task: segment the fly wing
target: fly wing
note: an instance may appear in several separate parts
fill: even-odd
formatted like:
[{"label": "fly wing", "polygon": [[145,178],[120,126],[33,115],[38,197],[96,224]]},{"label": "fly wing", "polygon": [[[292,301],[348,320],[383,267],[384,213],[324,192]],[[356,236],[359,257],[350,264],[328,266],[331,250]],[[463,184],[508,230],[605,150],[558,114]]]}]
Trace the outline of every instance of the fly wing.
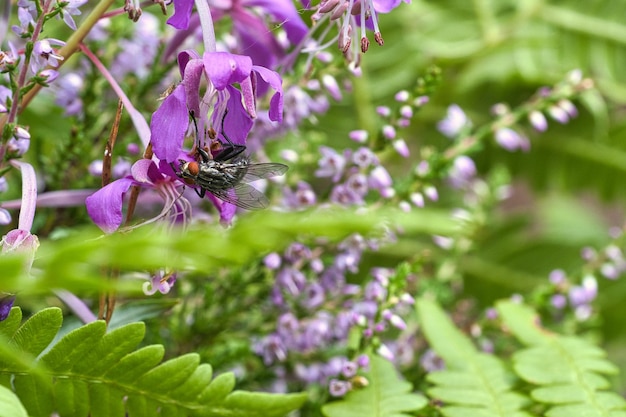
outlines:
[{"label": "fly wing", "polygon": [[269,205],[269,201],[263,193],[252,186],[242,182],[239,183],[233,188],[226,190],[210,190],[215,196],[224,201],[230,203],[247,210],[258,210],[267,208]]},{"label": "fly wing", "polygon": [[277,163],[254,163],[246,165],[247,170],[245,175],[242,180],[242,182],[252,182],[260,179],[264,179],[285,174],[288,169],[288,166],[283,164]]}]

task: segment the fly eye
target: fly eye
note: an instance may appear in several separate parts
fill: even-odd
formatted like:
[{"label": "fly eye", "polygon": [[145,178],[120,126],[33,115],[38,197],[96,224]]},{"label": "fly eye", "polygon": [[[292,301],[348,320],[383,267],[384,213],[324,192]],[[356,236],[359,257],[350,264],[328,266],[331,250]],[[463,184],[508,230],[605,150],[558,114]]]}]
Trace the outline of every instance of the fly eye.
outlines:
[{"label": "fly eye", "polygon": [[186,163],[184,168],[188,171],[191,175],[196,176],[199,174],[200,170],[199,165],[197,162],[193,161]]}]

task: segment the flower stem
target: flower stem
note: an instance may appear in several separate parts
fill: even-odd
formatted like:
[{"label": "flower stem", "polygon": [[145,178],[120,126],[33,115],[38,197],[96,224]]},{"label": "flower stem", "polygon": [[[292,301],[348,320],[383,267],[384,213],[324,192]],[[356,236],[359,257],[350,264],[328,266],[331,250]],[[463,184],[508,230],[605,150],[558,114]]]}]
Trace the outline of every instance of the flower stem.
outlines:
[{"label": "flower stem", "polygon": [[196,7],[200,21],[201,26],[203,35],[203,40],[205,52],[216,52],[216,43],[213,22],[211,14],[209,5],[207,0],[195,0]]},{"label": "flower stem", "polygon": [[118,96],[129,114],[141,141],[146,149],[150,140],[150,129],[143,115],[135,108],[122,89],[107,69],[102,63],[82,42],[79,46],[80,50],[89,58],[104,77]]}]

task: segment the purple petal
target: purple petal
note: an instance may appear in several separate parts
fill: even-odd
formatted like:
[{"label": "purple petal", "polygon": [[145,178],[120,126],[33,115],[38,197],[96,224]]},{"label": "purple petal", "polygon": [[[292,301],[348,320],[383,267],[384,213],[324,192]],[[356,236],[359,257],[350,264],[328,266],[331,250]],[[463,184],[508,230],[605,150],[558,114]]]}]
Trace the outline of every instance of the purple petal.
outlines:
[{"label": "purple petal", "polygon": [[239,39],[240,45],[240,50],[245,51],[254,64],[272,68],[276,66],[277,60],[285,55],[284,49],[277,41],[271,30],[270,32],[264,22],[255,16],[244,11],[233,15],[233,28]]},{"label": "purple petal", "polygon": [[[245,145],[247,136],[252,126],[253,122],[250,116],[241,103],[241,93],[235,88],[229,85],[227,89],[230,95],[230,97],[227,103],[228,114],[224,122],[224,129],[226,134],[233,143],[241,145]],[[216,120],[217,115],[214,112],[213,117],[213,125],[218,126],[221,121]]]},{"label": "purple petal", "polygon": [[388,13],[395,8],[399,6],[402,0],[373,0],[375,10],[380,13]]},{"label": "purple petal", "polygon": [[224,225],[229,225],[236,212],[237,208],[236,206],[230,203],[225,202],[219,199],[211,193],[207,193],[207,196],[211,201],[220,213],[220,223]]},{"label": "purple petal", "polygon": [[165,99],[160,107],[154,113],[150,124],[151,134],[151,140],[153,147],[154,154],[160,159],[164,159],[168,162],[175,162],[182,148],[185,133],[187,130],[189,122],[189,118],[185,101],[185,93],[184,86],[181,84]]},{"label": "purple petal", "polygon": [[179,71],[181,75],[181,77],[184,76],[185,70],[186,67],[189,61],[193,59],[200,59],[200,57],[196,51],[192,50],[185,50],[181,52],[178,55],[177,59],[179,67]]},{"label": "purple petal", "polygon": [[183,83],[185,90],[187,111],[193,111],[194,115],[200,115],[200,98],[198,93],[200,90],[200,85],[204,68],[203,60],[199,59],[190,59],[184,70]]},{"label": "purple petal", "polygon": [[187,29],[189,25],[189,20],[191,16],[193,7],[193,0],[174,0],[174,4],[175,12],[173,16],[168,19],[166,23],[172,26],[177,29]]},{"label": "purple petal", "polygon": [[163,175],[159,171],[154,161],[147,159],[141,159],[134,163],[131,169],[131,173],[133,178],[139,183],[154,184],[163,179]]},{"label": "purple petal", "polygon": [[217,90],[224,90],[229,84],[242,82],[245,78],[249,77],[252,67],[252,61],[250,57],[246,56],[232,54],[224,52],[206,52],[203,57],[205,69],[209,78]]},{"label": "purple petal", "polygon": [[256,89],[256,82],[253,86],[252,77],[247,77],[241,84],[240,82],[240,87],[243,98],[244,105],[249,114],[251,118],[255,119],[257,117],[256,108],[256,99],[255,95]]},{"label": "purple petal", "polygon": [[306,35],[308,31],[308,27],[303,21],[300,14],[291,0],[249,0],[247,3],[248,6],[259,6],[265,9],[267,13],[274,17],[274,21],[281,22],[281,26],[285,29],[288,38],[292,44],[298,44]]},{"label": "purple petal", "polygon": [[0,321],[4,321],[9,315],[12,307],[15,300],[15,295],[9,294],[2,294],[4,295],[0,295]]},{"label": "purple petal", "polygon": [[112,233],[122,224],[122,212],[123,196],[135,182],[131,177],[125,177],[109,184],[90,196],[86,198],[85,202],[87,209],[89,215],[96,225],[106,233]]},{"label": "purple petal", "polygon": [[263,81],[271,86],[276,92],[272,97],[270,101],[269,118],[273,121],[282,122],[283,108],[283,100],[282,79],[279,74],[266,68],[259,66],[253,66],[252,69],[260,76]]}]

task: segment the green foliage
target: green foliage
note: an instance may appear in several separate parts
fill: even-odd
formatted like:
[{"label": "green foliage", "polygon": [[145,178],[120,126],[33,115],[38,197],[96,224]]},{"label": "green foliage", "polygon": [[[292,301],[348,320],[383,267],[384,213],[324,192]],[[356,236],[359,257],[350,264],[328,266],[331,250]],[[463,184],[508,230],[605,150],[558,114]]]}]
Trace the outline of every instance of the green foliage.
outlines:
[{"label": "green foliage", "polygon": [[411,412],[424,408],[428,402],[425,397],[410,392],[412,388],[411,384],[401,379],[394,367],[390,362],[377,356],[373,356],[371,362],[369,371],[365,375],[369,383],[367,387],[351,391],[344,399],[325,405],[321,410],[326,417],[398,417],[409,416]]},{"label": "green foliage", "polygon": [[[122,271],[153,270],[163,267],[163,260],[167,259],[167,267],[181,271],[200,271],[208,276],[225,266],[240,266],[254,261],[261,253],[282,249],[298,236],[323,236],[328,239],[338,240],[355,233],[382,233],[382,226],[389,225],[400,226],[408,233],[431,233],[447,235],[456,232],[456,226],[446,213],[433,210],[405,213],[394,210],[374,210],[358,215],[352,210],[320,210],[316,212],[278,213],[269,211],[251,214],[241,218],[234,227],[227,230],[220,225],[203,225],[183,230],[155,230],[148,227],[102,236],[101,232],[93,230],[77,232],[66,238],[57,240],[52,244],[42,242],[35,265],[34,279],[19,279],[24,272],[11,267],[0,284],[0,291],[15,293],[41,292],[58,288],[62,288],[82,293],[110,289],[110,283],[102,279],[103,268],[117,268]],[[116,283],[118,292],[139,291],[136,282],[126,283],[122,280]],[[4,270],[4,264],[14,265],[14,258],[0,257],[0,269]]]},{"label": "green foliage", "polygon": [[62,416],[130,416],[282,416],[302,406],[307,396],[303,394],[280,395],[234,391],[235,377],[229,372],[213,379],[212,367],[207,364],[199,364],[199,355],[191,353],[161,363],[165,351],[161,345],[152,345],[135,350],[145,335],[144,323],[131,323],[108,332],[104,322],[96,321],[70,332],[40,356],[55,336],[62,322],[61,310],[54,308],[42,310],[18,327],[21,316],[20,308],[13,308],[9,317],[0,324],[1,344],[3,353],[0,367],[0,413],[11,410],[11,414],[0,414],[0,416],[26,416],[22,403],[31,417],[48,416],[55,412]]},{"label": "green foliage", "polygon": [[[443,415],[452,417],[463,416],[530,416],[529,412],[522,410],[535,404],[548,407],[545,415],[549,417],[603,416],[626,416],[626,401],[615,393],[606,391],[611,385],[602,375],[618,373],[616,367],[605,359],[605,353],[582,338],[559,336],[539,327],[537,316],[530,308],[508,301],[498,303],[498,309],[505,328],[527,347],[516,352],[512,358],[512,369],[508,361],[478,351],[467,338],[452,323],[441,308],[431,301],[423,299],[417,302],[417,310],[423,331],[431,346],[446,363],[446,370],[429,374],[428,380],[436,385],[428,391],[431,396],[447,403],[442,409]],[[530,398],[520,393],[530,391]],[[523,382],[529,383],[530,387],[523,386]]]},{"label": "green foliage", "polygon": [[429,374],[428,380],[436,386],[428,391],[429,395],[446,403],[442,410],[444,415],[450,417],[472,416],[483,417],[525,417],[530,415],[521,409],[530,403],[525,396],[514,391],[515,376],[506,369],[505,363],[496,357],[479,352],[472,344],[452,323],[446,316],[443,310],[433,302],[422,299],[417,302],[417,311],[423,331],[431,346],[446,363],[446,370]]},{"label": "green foliage", "polygon": [[513,360],[514,371],[524,380],[539,387],[531,390],[531,397],[536,401],[553,406],[546,415],[550,417],[589,416],[626,416],[626,401],[615,393],[606,391],[611,385],[603,375],[616,375],[619,369],[607,360],[605,352],[583,339],[574,337],[566,337],[551,333],[540,327],[535,313],[527,307],[510,302],[501,302],[498,306],[498,310],[510,331],[527,347],[515,353]]}]

